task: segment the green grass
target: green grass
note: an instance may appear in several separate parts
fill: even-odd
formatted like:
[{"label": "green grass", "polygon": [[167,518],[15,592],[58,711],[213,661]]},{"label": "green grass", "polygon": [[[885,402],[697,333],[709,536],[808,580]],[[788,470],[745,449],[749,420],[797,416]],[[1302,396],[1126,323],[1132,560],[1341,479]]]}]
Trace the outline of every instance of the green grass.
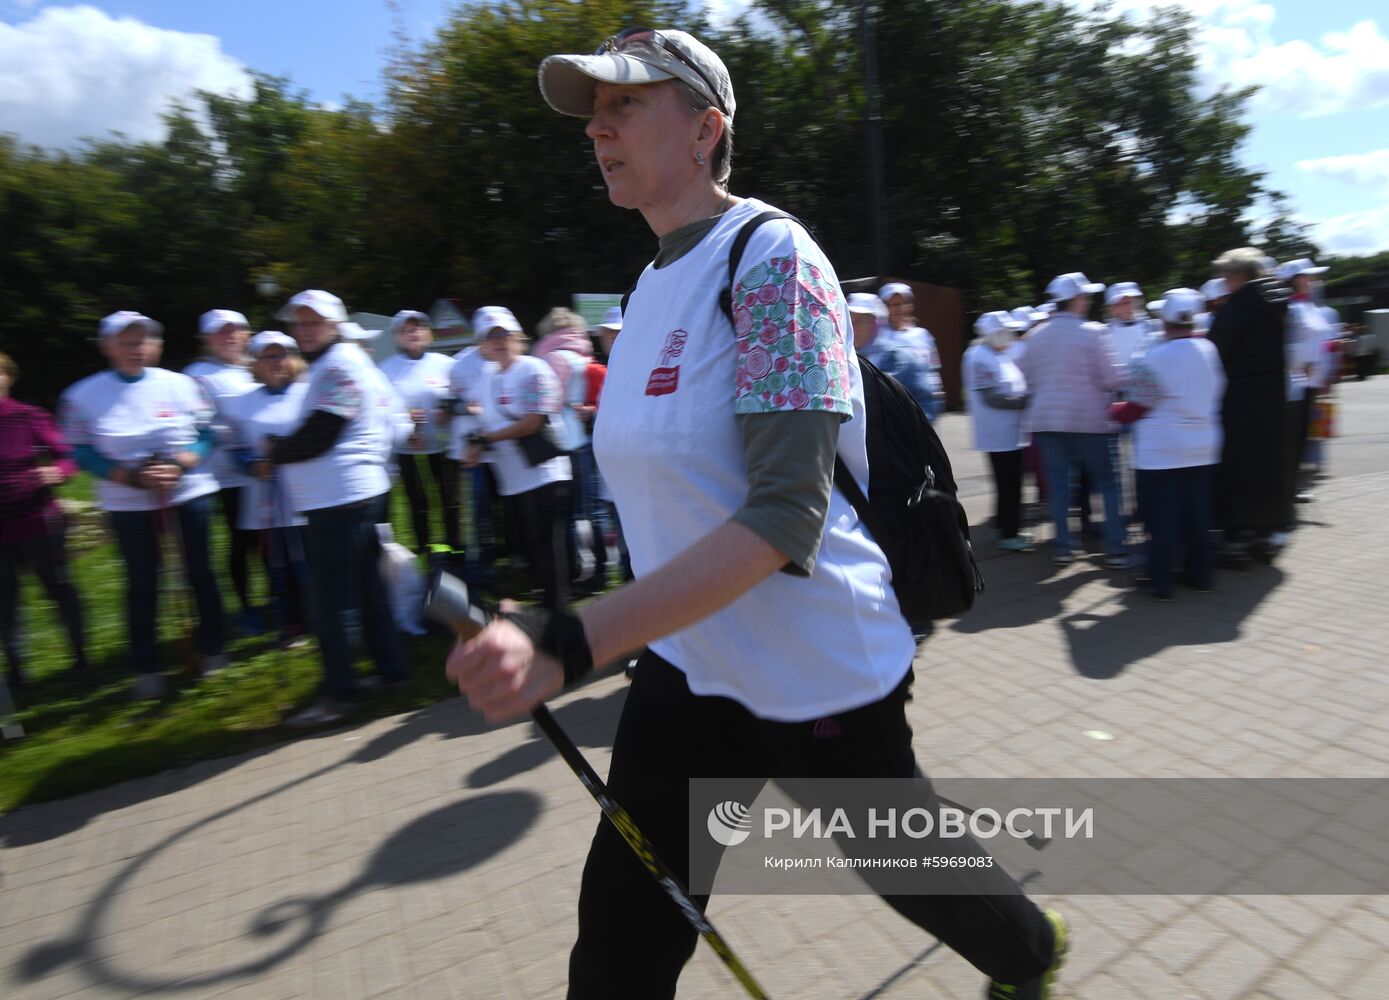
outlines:
[{"label": "green grass", "polygon": [[[315,645],[289,652],[275,649],[270,637],[232,638],[227,650],[233,662],[227,669],[203,682],[185,678],[177,671],[179,640],[161,606],[161,649],[172,691],[162,702],[138,704],[129,701],[130,674],[126,662],[122,564],[111,537],[104,529],[99,512],[89,508],[75,515],[70,533],[74,573],[86,615],[89,655],[98,669],[78,676],[69,671],[70,651],[54,609],[34,578],[27,578],[22,589],[23,615],[28,627],[27,684],[20,695],[18,717],[27,735],[19,740],[0,741],[0,814],[22,805],[65,797],[204,759],[229,755],[296,738],[280,722],[292,709],[312,701],[322,672]],[[356,719],[373,718],[431,704],[454,693],[441,674],[450,640],[434,635],[404,639],[414,678],[408,687],[367,705]],[[230,626],[237,599],[225,575],[226,539],[219,510],[214,518],[213,557]],[[414,540],[401,490],[392,494],[392,518],[398,541]],[[93,489],[89,477],[81,476],[60,491],[64,499],[89,505]],[[256,553],[251,556],[253,601],[263,603],[268,593]]]}]

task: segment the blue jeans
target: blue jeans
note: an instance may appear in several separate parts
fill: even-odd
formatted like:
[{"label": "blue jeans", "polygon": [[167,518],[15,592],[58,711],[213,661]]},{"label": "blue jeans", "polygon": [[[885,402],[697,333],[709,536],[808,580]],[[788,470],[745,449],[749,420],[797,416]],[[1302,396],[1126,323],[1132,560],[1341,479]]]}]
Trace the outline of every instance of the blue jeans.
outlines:
[{"label": "blue jeans", "polygon": [[205,495],[164,510],[111,512],[111,522],[126,570],[126,608],[131,666],[137,673],[154,673],[160,669],[156,648],[159,578],[163,554],[162,538],[168,530],[179,541],[185,577],[174,586],[191,588],[199,617],[195,635],[196,646],[204,657],[223,652],[223,607],[210,561],[209,546],[211,495]]},{"label": "blue jeans", "polygon": [[1105,534],[1107,551],[1111,554],[1122,554],[1124,533],[1123,519],[1119,509],[1119,488],[1111,456],[1111,435],[1103,433],[1036,432],[1033,437],[1041,452],[1047,479],[1049,508],[1055,529],[1054,547],[1058,553],[1068,553],[1071,549],[1069,506],[1075,487],[1074,473],[1077,466],[1083,466],[1092,488],[1101,492],[1105,507]]},{"label": "blue jeans", "polygon": [[472,515],[473,538],[472,543],[466,546],[468,563],[491,567],[495,558],[495,549],[492,504],[492,493],[489,481],[490,472],[485,464],[480,464],[469,470],[463,470],[468,477]]},{"label": "blue jeans", "polygon": [[383,508],[380,496],[354,504],[305,512],[308,523],[304,532],[309,568],[307,585],[313,627],[318,638],[324,667],[323,694],[346,701],[357,696],[357,685],[352,667],[358,642],[363,638],[379,674],[387,681],[407,678],[401,642],[392,618],[388,595],[379,565],[381,550],[375,527]]},{"label": "blue jeans", "polygon": [[1149,537],[1146,549],[1148,572],[1153,591],[1163,596],[1171,594],[1173,587],[1173,572],[1179,545],[1184,546],[1185,581],[1192,587],[1207,589],[1213,584],[1214,550],[1209,536],[1213,526],[1212,491],[1212,465],[1161,470],[1137,470],[1136,475],[1139,510]]}]

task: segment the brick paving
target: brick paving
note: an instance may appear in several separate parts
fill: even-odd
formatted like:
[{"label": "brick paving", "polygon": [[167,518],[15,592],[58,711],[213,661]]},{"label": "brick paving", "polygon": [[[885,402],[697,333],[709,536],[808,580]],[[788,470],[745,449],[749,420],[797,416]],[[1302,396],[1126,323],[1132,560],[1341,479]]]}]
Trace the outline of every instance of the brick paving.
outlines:
[{"label": "brick paving", "polygon": [[[562,763],[528,722],[490,731],[458,701],[246,755],[202,764],[0,817],[0,995],[28,1000],[146,996],[245,998],[530,998],[562,996],[580,867],[598,813]],[[1343,435],[1328,447],[1329,480],[1277,566],[1220,574],[1216,592],[1150,605],[1091,559],[1057,571],[1043,554],[998,556],[980,533],[989,590],[969,617],[938,632],[922,651],[911,715],[919,760],[938,777],[1382,777],[1389,773],[1385,518],[1389,494],[1389,378],[1339,388]],[[1085,897],[1056,899],[1073,922],[1074,944],[1060,995],[1091,1000],[1162,998],[1288,1000],[1389,995],[1389,897]],[[869,897],[716,898],[710,913],[743,959],[777,997],[976,997],[983,986],[974,970]],[[626,685],[620,678],[604,678],[557,701],[555,713],[602,772]],[[990,499],[983,463],[967,449],[967,419],[951,415],[942,422],[976,523],[987,516]],[[681,982],[681,998],[731,997],[738,989],[702,944]]]}]

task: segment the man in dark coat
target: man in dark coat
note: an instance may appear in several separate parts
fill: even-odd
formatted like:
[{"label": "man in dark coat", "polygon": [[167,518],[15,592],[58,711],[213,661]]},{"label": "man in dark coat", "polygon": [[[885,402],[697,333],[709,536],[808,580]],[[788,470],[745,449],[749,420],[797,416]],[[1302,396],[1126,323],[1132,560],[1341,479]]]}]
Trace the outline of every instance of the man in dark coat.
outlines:
[{"label": "man in dark coat", "polygon": [[1224,440],[1222,458],[1215,477],[1216,522],[1223,530],[1232,555],[1239,558],[1254,550],[1272,556],[1269,539],[1286,521],[1286,494],[1284,450],[1284,414],[1286,397],[1285,322],[1289,291],[1264,273],[1264,256],[1255,248],[1240,248],[1223,254],[1213,265],[1227,282],[1229,298],[1212,320],[1208,339],[1217,347],[1228,381],[1222,407]]}]

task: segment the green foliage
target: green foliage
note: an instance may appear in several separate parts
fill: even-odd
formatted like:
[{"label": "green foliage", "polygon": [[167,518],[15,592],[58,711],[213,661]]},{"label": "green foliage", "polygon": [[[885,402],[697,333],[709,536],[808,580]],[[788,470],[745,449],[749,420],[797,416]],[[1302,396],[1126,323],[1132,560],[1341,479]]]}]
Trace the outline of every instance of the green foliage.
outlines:
[{"label": "green foliage", "polygon": [[[553,114],[536,91],[536,66],[548,53],[588,51],[622,25],[682,25],[707,39],[725,58],[738,90],[733,189],[774,202],[810,223],[846,278],[873,271],[861,4],[817,0],[763,0],[739,20],[714,29],[681,0],[496,0],[458,6],[435,36],[417,48],[394,46],[382,105],[322,110],[280,78],[259,77],[248,99],[199,94],[197,108],[172,108],[162,143],[98,142],[74,154],[49,154],[0,138],[0,339],[26,370],[20,394],[49,403],[69,381],[99,366],[89,340],[100,314],[135,307],[162,320],[168,329],[167,363],[178,366],[197,352],[193,321],[209,306],[239,307],[259,323],[270,320],[254,284],[268,274],[287,292],[310,285],[334,289],[353,307],[386,313],[452,294],[471,307],[490,301],[511,305],[527,325],[575,291],[622,291],[651,256],[655,242],[639,215],[611,207],[580,121]],[[1158,8],[1141,21],[1046,0],[876,1],[889,271],[963,288],[969,310],[1036,301],[1051,274],[1079,268],[1102,280],[1134,279],[1156,289],[1207,278],[1209,261],[1225,249],[1262,239],[1280,256],[1314,251],[1284,199],[1238,161],[1247,91],[1197,96],[1194,21],[1180,8]],[[1261,233],[1249,221],[1266,201],[1274,211]]]}]

